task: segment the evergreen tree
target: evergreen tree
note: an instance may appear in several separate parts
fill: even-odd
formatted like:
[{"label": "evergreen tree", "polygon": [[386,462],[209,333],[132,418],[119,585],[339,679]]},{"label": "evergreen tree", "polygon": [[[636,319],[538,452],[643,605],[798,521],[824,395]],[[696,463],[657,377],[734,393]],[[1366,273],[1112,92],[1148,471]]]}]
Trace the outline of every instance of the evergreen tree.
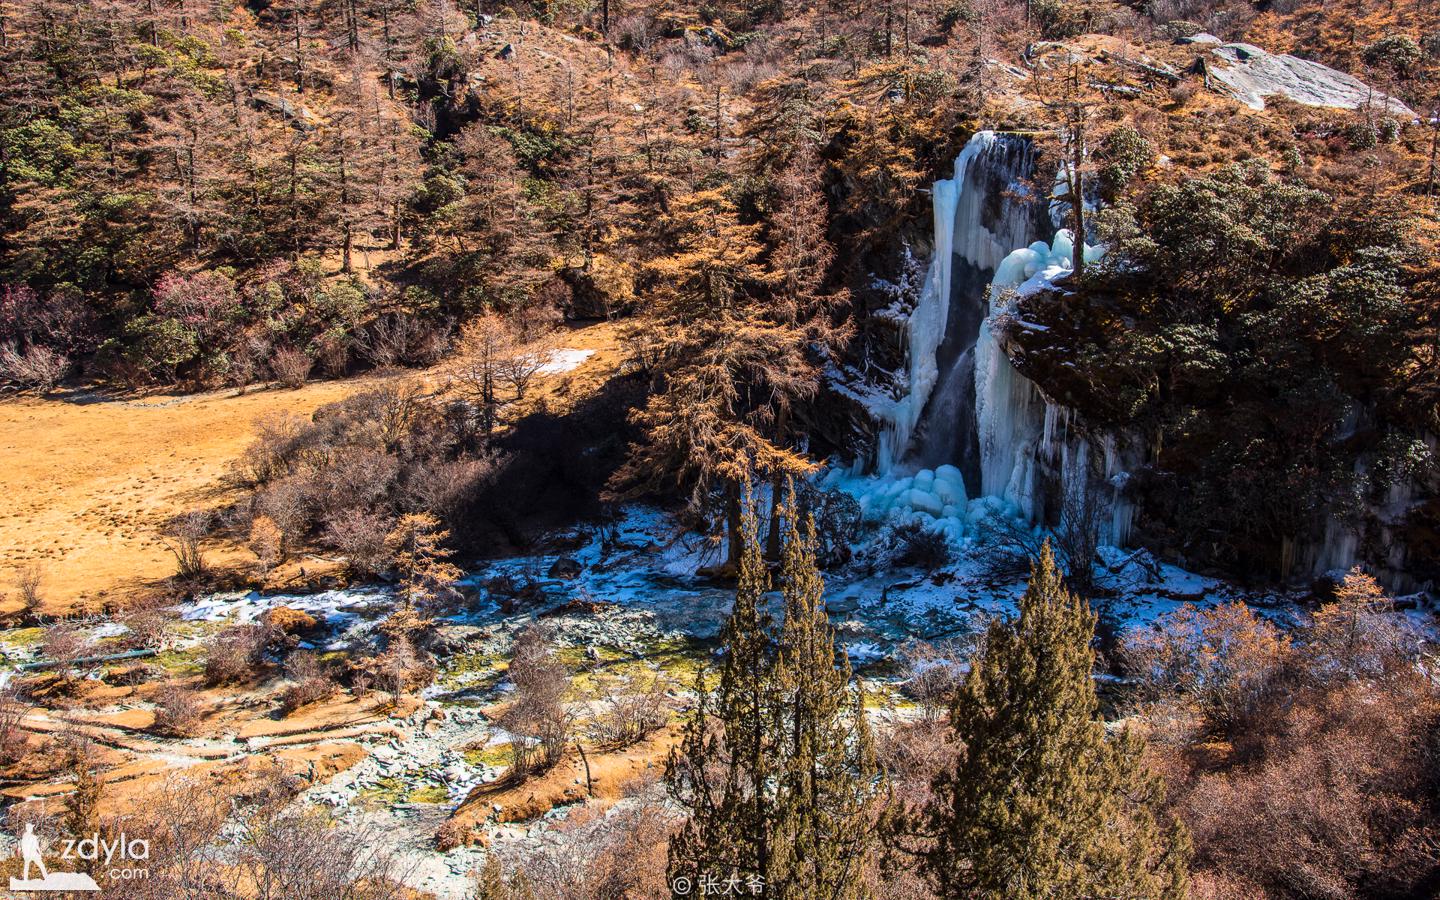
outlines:
[{"label": "evergreen tree", "polygon": [[926,818],[936,841],[923,862],[940,896],[947,898],[1184,898],[1189,840],[1179,827],[1164,835],[1154,813],[1163,787],[1143,766],[1139,741],[1128,732],[1117,739],[1107,739],[1091,677],[1095,616],[1083,601],[1064,587],[1047,541],[1021,600],[1019,621],[994,623],[951,712],[961,749],[955,766],[935,779],[935,801]]},{"label": "evergreen tree", "polygon": [[702,877],[756,876],[771,882],[771,829],[774,816],[770,787],[777,765],[773,736],[767,727],[770,708],[768,619],[759,608],[770,581],[759,550],[757,521],[753,504],[747,494],[741,516],[742,551],[736,600],[720,635],[724,654],[717,691],[709,693],[703,671],[696,676],[697,705],[689,718],[679,752],[672,752],[667,777],[672,796],[692,814],[669,845],[669,881],[684,877],[696,885]]},{"label": "evergreen tree", "polygon": [[792,482],[786,493],[786,542],[781,559],[785,618],[774,667],[775,723],[783,758],[774,832],[773,882],[766,896],[794,898],[859,898],[867,896],[860,869],[873,846],[872,803],[879,777],[861,689],[849,692],[851,673],[847,658],[841,653],[837,664],[834,637],[823,603],[824,584],[816,562],[817,540],[813,518],[807,516],[802,533]]},{"label": "evergreen tree", "polygon": [[[836,665],[834,638],[822,605],[823,584],[815,559],[816,538],[812,521],[802,531],[791,515],[782,565],[785,622],[776,641],[758,605],[769,584],[761,555],[754,504],[746,497],[741,518],[743,545],[736,603],[722,633],[725,654],[716,691],[708,691],[702,677],[697,682],[698,701],[667,775],[673,796],[692,814],[670,846],[669,879],[688,878],[696,887],[714,879],[758,877],[770,898],[857,898],[865,896],[859,868],[872,845],[872,800],[876,794],[877,768],[860,692],[849,693],[849,664]],[[795,509],[792,489],[786,509]]]}]

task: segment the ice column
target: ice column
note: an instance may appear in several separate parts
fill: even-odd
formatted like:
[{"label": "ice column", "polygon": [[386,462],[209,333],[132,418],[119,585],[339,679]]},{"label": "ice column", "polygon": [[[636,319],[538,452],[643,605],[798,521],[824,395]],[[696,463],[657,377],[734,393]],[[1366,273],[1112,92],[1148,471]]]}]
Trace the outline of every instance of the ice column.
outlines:
[{"label": "ice column", "polygon": [[905,453],[939,375],[936,360],[936,350],[945,338],[950,304],[951,280],[958,209],[971,163],[994,143],[995,133],[986,131],[974,135],[955,161],[953,179],[935,181],[932,191],[934,223],[934,250],[921,295],[907,322],[908,378],[906,393],[896,401],[889,414],[887,426],[879,437],[875,470],[886,476],[894,470]]}]

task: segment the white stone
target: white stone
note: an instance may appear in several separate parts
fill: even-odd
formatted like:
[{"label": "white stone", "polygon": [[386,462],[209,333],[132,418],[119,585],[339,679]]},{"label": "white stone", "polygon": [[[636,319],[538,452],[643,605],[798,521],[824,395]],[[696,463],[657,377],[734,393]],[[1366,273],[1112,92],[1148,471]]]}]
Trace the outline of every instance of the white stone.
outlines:
[{"label": "white stone", "polygon": [[1273,54],[1252,44],[1232,43],[1213,48],[1207,68],[1210,86],[1257,110],[1264,109],[1266,96],[1281,95],[1308,106],[1356,109],[1371,103],[1392,114],[1414,119],[1417,115],[1401,102],[1365,84],[1353,76],[1314,62],[1283,54]]}]

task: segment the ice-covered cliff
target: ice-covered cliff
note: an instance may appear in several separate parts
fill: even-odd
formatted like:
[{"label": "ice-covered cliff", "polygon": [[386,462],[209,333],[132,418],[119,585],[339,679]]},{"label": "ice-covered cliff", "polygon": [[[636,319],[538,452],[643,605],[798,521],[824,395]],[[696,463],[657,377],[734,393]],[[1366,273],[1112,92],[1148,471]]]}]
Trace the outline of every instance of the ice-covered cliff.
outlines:
[{"label": "ice-covered cliff", "polygon": [[[1029,138],[983,131],[975,135],[955,161],[954,177],[934,183],[934,250],[921,294],[906,322],[907,370],[902,396],[877,411],[884,424],[872,464],[832,473],[828,481],[857,495],[866,519],[876,523],[895,515],[923,517],[954,538],[962,536],[981,519],[998,513],[1029,523],[1042,523],[1064,514],[1056,493],[1105,490],[1091,499],[1114,507],[1117,491],[1092,485],[1115,483],[1120,463],[1113,439],[1104,439],[1104,453],[1093,455],[1089,439],[1064,426],[1072,418],[1016,370],[1000,345],[1000,329],[1012,323],[1017,298],[1052,287],[1071,272],[1073,239],[1069,230],[1055,230],[1049,199],[1033,187],[1034,149]],[[1118,544],[1126,538],[1129,509],[1106,517],[1102,538]],[[1089,247],[1086,259],[1098,259],[1100,249]]]}]

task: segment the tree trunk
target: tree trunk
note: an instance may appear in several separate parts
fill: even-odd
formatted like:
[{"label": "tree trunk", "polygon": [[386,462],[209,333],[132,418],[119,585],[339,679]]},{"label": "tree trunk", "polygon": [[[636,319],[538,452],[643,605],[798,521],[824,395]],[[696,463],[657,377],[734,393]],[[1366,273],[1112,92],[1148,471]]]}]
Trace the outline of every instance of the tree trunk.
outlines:
[{"label": "tree trunk", "polygon": [[354,243],[354,227],[352,218],[351,201],[349,186],[348,160],[342,143],[340,154],[340,205],[343,223],[342,270],[345,275],[352,274],[353,268],[352,262]]},{"label": "tree trunk", "polygon": [[1435,194],[1437,170],[1437,157],[1440,157],[1440,106],[1437,106],[1432,114],[1432,140],[1427,178],[1427,196]]},{"label": "tree trunk", "polygon": [[[765,556],[768,561],[774,562],[780,560],[781,544],[782,496],[785,480],[784,474],[777,465],[772,471],[771,484],[771,504],[765,552]],[[780,446],[784,441],[788,432],[788,408],[782,406],[777,415],[776,428],[776,445]],[[795,515],[795,511],[791,510],[791,516]]]},{"label": "tree trunk", "polygon": [[742,513],[739,484],[735,481],[727,482],[725,501],[726,507],[725,511],[728,543],[727,558],[724,568],[726,572],[738,571],[743,550]]},{"label": "tree trunk", "polygon": [[780,560],[781,546],[782,496],[784,477],[778,466],[772,474],[771,484],[772,498],[765,553],[765,557],[769,561],[774,562]]},{"label": "tree trunk", "polygon": [[1085,230],[1082,169],[1084,157],[1083,131],[1083,123],[1077,120],[1073,129],[1072,156],[1068,181],[1072,211],[1072,220],[1073,242],[1072,255],[1074,276],[1077,281],[1083,273]]}]

